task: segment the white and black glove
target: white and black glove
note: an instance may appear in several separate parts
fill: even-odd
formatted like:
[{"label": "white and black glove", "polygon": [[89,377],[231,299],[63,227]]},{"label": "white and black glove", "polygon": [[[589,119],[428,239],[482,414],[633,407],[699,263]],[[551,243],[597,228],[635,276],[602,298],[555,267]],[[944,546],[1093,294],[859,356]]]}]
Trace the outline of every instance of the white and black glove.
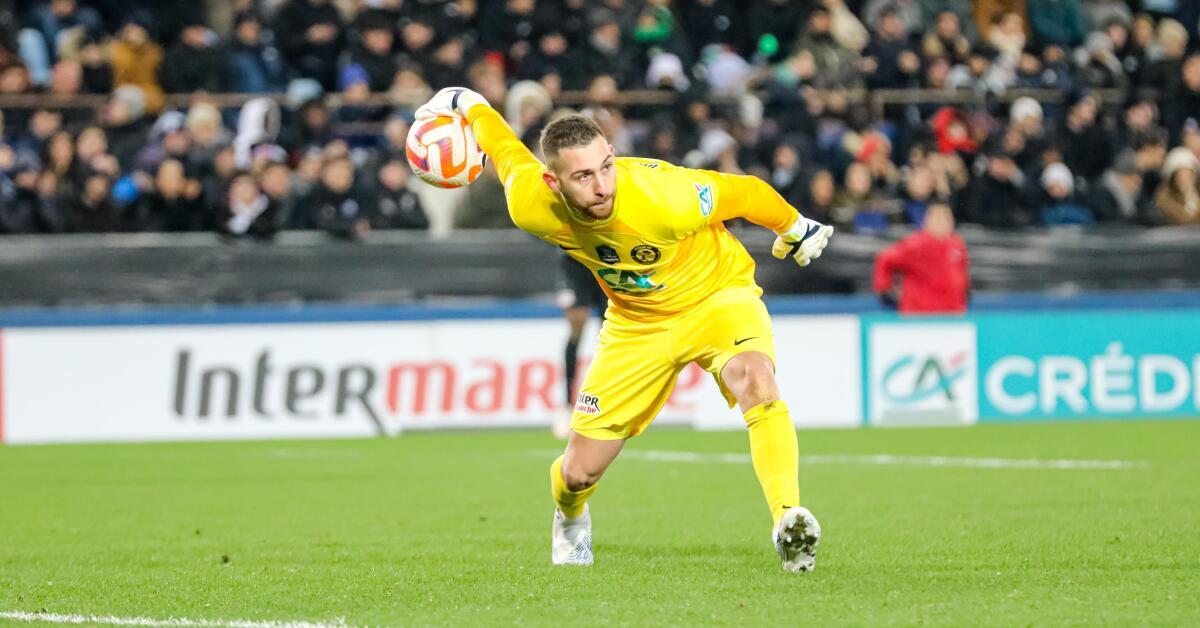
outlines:
[{"label": "white and black glove", "polygon": [[799,266],[803,267],[808,265],[812,260],[819,258],[833,232],[833,227],[818,222],[801,216],[789,230],[779,234],[772,247],[772,255],[778,259],[793,258]]},{"label": "white and black glove", "polygon": [[448,87],[439,91],[425,104],[416,110],[414,117],[418,120],[442,116],[455,116],[466,117],[470,109],[476,105],[489,105],[488,101],[479,93],[463,87]]}]

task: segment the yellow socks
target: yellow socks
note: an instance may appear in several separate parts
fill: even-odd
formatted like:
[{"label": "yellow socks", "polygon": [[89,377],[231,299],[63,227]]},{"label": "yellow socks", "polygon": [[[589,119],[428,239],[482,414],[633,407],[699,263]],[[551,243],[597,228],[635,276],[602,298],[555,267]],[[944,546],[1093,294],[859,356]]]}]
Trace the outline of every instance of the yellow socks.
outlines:
[{"label": "yellow socks", "polygon": [[748,426],[752,463],[775,522],[779,522],[787,508],[799,505],[798,465],[798,444],[795,428],[791,420],[789,411],[783,401],[772,401],[755,406],[745,413],[744,418]]},{"label": "yellow socks", "polygon": [[587,500],[599,484],[593,485],[579,492],[570,491],[567,486],[562,474],[563,456],[560,455],[553,463],[550,469],[551,489],[551,495],[558,507],[566,517],[571,518],[577,517],[582,514]]}]

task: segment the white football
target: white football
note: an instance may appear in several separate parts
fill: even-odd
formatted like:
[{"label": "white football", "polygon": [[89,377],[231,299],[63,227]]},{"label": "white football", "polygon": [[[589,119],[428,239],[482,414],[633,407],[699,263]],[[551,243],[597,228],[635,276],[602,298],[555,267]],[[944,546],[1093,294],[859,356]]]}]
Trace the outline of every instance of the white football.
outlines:
[{"label": "white football", "polygon": [[428,183],[443,188],[457,188],[467,185],[476,179],[482,171],[486,156],[480,148],[468,120],[460,116],[440,116],[415,121],[410,128],[406,142],[406,156],[410,166],[417,176]]}]

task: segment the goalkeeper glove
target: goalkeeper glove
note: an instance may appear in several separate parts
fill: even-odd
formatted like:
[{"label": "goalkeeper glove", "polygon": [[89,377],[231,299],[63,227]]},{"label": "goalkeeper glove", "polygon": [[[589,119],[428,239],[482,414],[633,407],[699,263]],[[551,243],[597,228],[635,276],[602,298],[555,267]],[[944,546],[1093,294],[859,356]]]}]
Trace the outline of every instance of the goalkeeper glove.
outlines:
[{"label": "goalkeeper glove", "polygon": [[802,267],[806,266],[814,259],[819,258],[833,232],[833,227],[818,222],[801,216],[789,230],[779,234],[772,247],[772,255],[780,260],[790,256]]},{"label": "goalkeeper glove", "polygon": [[488,101],[479,93],[463,87],[449,87],[441,90],[426,103],[416,110],[414,116],[417,120],[442,116],[453,116],[466,117],[470,109],[477,105],[489,105]]}]

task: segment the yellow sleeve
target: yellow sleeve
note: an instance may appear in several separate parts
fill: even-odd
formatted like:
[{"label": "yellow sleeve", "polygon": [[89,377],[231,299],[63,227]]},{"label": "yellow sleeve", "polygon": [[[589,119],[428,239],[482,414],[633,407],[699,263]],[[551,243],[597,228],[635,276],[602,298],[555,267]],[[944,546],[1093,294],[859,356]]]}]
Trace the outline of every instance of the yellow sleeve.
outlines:
[{"label": "yellow sleeve", "polygon": [[492,107],[480,104],[471,108],[467,116],[480,146],[492,161],[497,171],[498,177],[504,187],[510,217],[518,228],[537,236],[544,237],[560,228],[561,222],[550,208],[553,201],[552,194],[542,181],[543,165],[513,132],[501,115]]},{"label": "yellow sleeve", "polygon": [[529,170],[540,172],[545,167],[514,133],[500,114],[492,107],[481,104],[472,107],[468,114],[468,118],[480,147],[492,160],[496,168],[500,180],[506,184],[511,176]]},{"label": "yellow sleeve", "polygon": [[799,212],[778,194],[769,184],[755,176],[726,174],[713,171],[704,171],[717,188],[715,206],[709,221],[725,221],[736,218],[744,218],[753,223],[779,233],[787,231],[799,218]]}]

